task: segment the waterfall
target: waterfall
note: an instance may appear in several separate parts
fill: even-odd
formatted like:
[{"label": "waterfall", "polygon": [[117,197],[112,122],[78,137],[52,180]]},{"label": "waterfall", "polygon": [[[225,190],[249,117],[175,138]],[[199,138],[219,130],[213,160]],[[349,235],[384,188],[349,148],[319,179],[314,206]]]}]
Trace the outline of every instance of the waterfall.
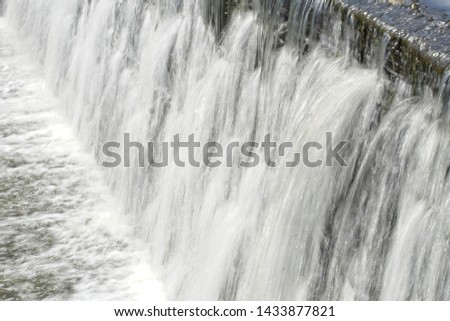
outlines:
[{"label": "waterfall", "polygon": [[[450,134],[446,77],[437,92],[426,86],[418,93],[412,86],[399,79],[393,81],[383,73],[385,58],[382,44],[376,46],[369,64],[355,58],[351,16],[342,27],[335,21],[324,28],[323,19],[329,12],[323,0],[291,1],[289,11],[284,11],[287,1],[226,1],[236,9],[224,20],[205,19],[205,15],[223,17],[223,8],[210,8],[208,1],[156,0],[8,0],[6,16],[33,51],[72,126],[86,149],[94,154],[99,166],[103,160],[102,145],[109,141],[122,141],[125,132],[134,140],[168,142],[177,134],[186,139],[191,133],[201,142],[263,141],[267,133],[277,142],[292,142],[298,151],[305,142],[325,142],[327,132],[332,132],[334,141],[345,140],[344,157],[348,166],[293,167],[260,165],[254,168],[228,167],[177,167],[171,162],[167,168],[102,168],[106,184],[133,228],[135,237],[146,243],[146,254],[163,283],[168,299],[282,300],[375,299],[413,300],[450,299]],[[277,160],[293,159],[291,154],[274,156]],[[235,155],[236,165],[242,156]],[[138,163],[134,153],[132,163]]]}]

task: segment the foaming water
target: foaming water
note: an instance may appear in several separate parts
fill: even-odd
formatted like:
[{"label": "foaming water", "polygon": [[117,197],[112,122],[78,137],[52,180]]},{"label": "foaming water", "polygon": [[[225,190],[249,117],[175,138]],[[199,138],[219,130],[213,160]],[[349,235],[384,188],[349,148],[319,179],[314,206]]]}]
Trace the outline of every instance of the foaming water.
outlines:
[{"label": "foaming water", "polygon": [[302,45],[278,47],[267,37],[262,12],[240,10],[235,13],[218,41],[216,32],[204,23],[204,1],[97,1],[17,0],[8,3],[8,19],[35,48],[51,85],[62,101],[65,115],[70,119],[78,139],[102,161],[101,146],[108,141],[122,141],[123,133],[130,133],[133,140],[162,142],[171,140],[176,133],[184,138],[193,133],[200,142],[263,141],[267,132],[278,142],[292,141],[297,152],[309,141],[324,142],[327,132],[333,132],[335,141],[348,140],[345,150],[346,167],[305,167],[207,168],[126,168],[104,169],[107,185],[117,201],[117,210],[131,221],[134,235],[144,243],[152,269],[158,273],[169,299],[450,299],[449,205],[449,119],[444,105],[426,89],[420,98],[411,94],[411,88],[402,83],[389,83],[379,71],[382,67],[364,68],[339,52],[327,50],[336,40],[332,33],[317,45],[309,22],[324,1],[309,1],[308,6],[296,5],[295,17],[302,23],[288,27],[299,30],[287,41]]},{"label": "foaming water", "polygon": [[28,48],[18,48],[13,34],[5,26],[5,21],[0,19],[0,163],[1,170],[0,199],[0,299],[32,300],[41,299],[100,299],[104,300],[117,299],[162,298],[161,285],[155,280],[143,250],[133,239],[124,219],[116,214],[114,208],[115,199],[110,198],[101,184],[102,178],[89,154],[78,145],[72,131],[57,111],[58,102],[46,88],[39,74],[39,70],[27,61],[27,57],[18,54],[17,50],[24,51]]}]

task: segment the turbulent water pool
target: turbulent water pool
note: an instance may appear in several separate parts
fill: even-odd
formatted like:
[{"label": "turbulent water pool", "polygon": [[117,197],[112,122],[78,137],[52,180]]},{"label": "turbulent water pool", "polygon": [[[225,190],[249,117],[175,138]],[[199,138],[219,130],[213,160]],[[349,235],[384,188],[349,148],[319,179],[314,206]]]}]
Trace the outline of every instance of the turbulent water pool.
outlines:
[{"label": "turbulent water pool", "polygon": [[160,286],[154,279],[144,255],[144,250],[131,240],[126,227],[126,222],[115,213],[114,201],[101,185],[102,178],[91,157],[77,142],[71,129],[58,109],[58,101],[47,88],[38,67],[30,62],[30,57],[22,53],[29,52],[28,47],[20,47],[14,34],[7,27],[5,20],[1,17],[0,25],[0,300],[83,299],[122,299],[161,298]]}]

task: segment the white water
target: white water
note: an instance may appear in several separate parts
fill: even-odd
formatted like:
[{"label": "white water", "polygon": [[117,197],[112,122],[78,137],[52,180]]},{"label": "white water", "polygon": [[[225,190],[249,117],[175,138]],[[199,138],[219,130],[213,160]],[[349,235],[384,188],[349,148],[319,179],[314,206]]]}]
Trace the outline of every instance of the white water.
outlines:
[{"label": "white water", "polygon": [[[409,99],[406,85],[398,85],[391,107],[387,110],[383,97],[385,81],[376,70],[365,70],[343,57],[329,57],[320,46],[302,58],[289,46],[266,54],[270,63],[257,67],[260,28],[255,13],[236,13],[219,46],[202,18],[201,1],[165,1],[9,0],[6,16],[33,48],[44,69],[48,83],[62,102],[65,117],[70,120],[78,140],[102,162],[101,145],[110,140],[121,141],[124,133],[139,141],[169,141],[178,133],[185,138],[192,133],[201,141],[262,141],[267,132],[277,141],[292,141],[297,148],[309,141],[324,141],[326,132],[334,132],[334,140],[345,139],[350,141],[344,155],[349,167],[292,168],[259,166],[252,169],[234,168],[129,168],[104,169],[105,183],[115,200],[115,209],[133,225],[134,238],[145,244],[146,256],[170,299],[450,299],[449,206],[449,125],[439,103],[426,94],[421,98]],[[123,269],[129,268],[129,263],[121,259]]]},{"label": "white water", "polygon": [[115,213],[114,202],[100,182],[102,178],[90,155],[76,142],[73,132],[59,112],[60,107],[43,82],[38,68],[32,64],[27,56],[19,53],[27,51],[28,47],[19,47],[13,33],[6,26],[4,19],[0,17],[0,163],[1,173],[0,198],[1,202],[0,231],[0,299],[34,300],[39,299],[125,299],[162,298],[162,289],[151,271],[142,246],[133,241],[125,220]]}]

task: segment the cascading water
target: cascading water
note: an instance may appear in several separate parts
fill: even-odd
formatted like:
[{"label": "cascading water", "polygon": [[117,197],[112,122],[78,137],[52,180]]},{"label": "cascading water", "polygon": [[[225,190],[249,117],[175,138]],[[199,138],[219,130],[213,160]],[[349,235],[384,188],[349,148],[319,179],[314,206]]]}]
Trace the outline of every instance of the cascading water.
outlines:
[{"label": "cascading water", "polygon": [[[288,16],[274,15],[269,12],[285,6],[286,1],[242,1],[222,32],[210,26],[204,14],[211,9],[205,1],[89,0],[8,0],[7,17],[34,50],[80,141],[102,162],[102,145],[109,141],[122,141],[125,132],[138,141],[170,142],[176,133],[185,139],[192,133],[199,142],[263,141],[268,132],[277,142],[293,142],[295,151],[308,141],[325,142],[327,132],[332,132],[334,141],[347,140],[344,158],[349,166],[274,168],[263,165],[253,168],[227,167],[209,168],[177,167],[171,162],[167,168],[116,168],[103,170],[106,182],[119,207],[118,211],[130,221],[136,238],[145,243],[145,252],[169,299],[450,299],[450,169],[449,120],[445,81],[437,94],[426,88],[417,97],[411,87],[398,80],[394,85],[381,73],[384,51],[365,68],[353,59],[351,36],[338,40],[347,29],[333,28],[321,30],[325,1],[291,1]],[[292,159],[293,154],[273,156],[279,160]],[[133,154],[132,164],[138,164],[137,155]]]}]

